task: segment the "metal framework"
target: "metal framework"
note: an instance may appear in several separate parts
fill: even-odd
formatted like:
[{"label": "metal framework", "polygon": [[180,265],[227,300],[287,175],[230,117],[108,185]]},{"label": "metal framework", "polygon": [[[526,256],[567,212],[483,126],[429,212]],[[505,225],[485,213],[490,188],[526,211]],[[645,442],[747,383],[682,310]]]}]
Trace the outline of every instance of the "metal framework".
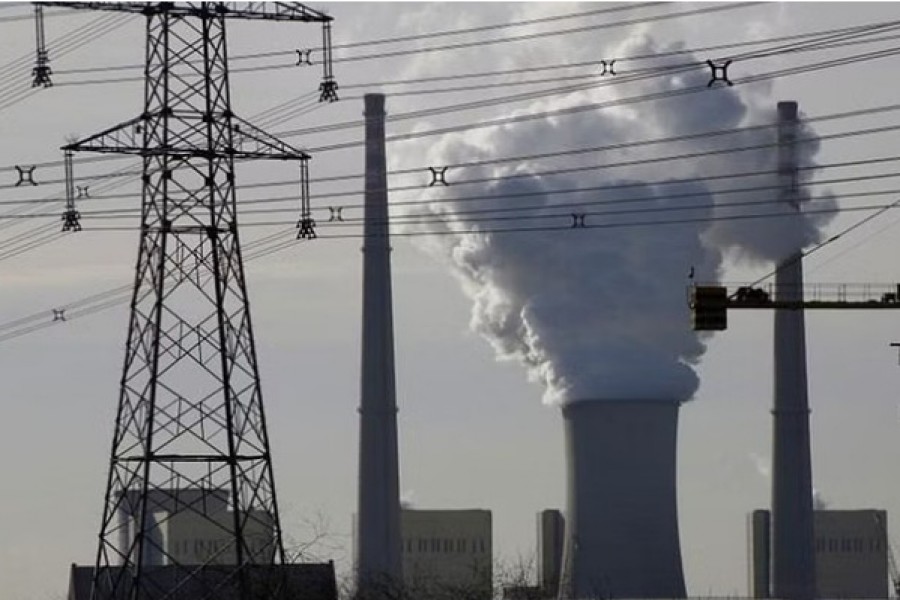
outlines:
[{"label": "metal framework", "polygon": [[[731,309],[787,309],[791,310],[828,309],[860,310],[887,309],[895,310],[900,309],[900,283],[886,284],[861,283],[851,284],[805,284],[799,287],[773,284],[754,287],[750,285],[730,286],[703,283],[690,286],[688,303],[691,310],[694,329],[702,331],[727,329],[727,311]],[[786,295],[797,299],[780,299]]]},{"label": "metal framework", "polygon": [[52,82],[50,78],[52,71],[49,65],[49,55],[46,47],[45,36],[43,8],[40,4],[34,4],[36,52],[35,65],[32,70],[32,87],[48,87],[52,86]]},{"label": "metal framework", "polygon": [[[323,78],[319,88],[321,102],[334,102],[338,100],[338,85],[333,74],[331,31],[332,17],[296,2],[210,2],[215,17],[254,20],[320,22],[323,28]],[[48,87],[52,86],[49,56],[46,46],[43,13],[43,6],[52,6],[68,8],[134,13],[149,16],[163,12],[175,17],[198,16],[203,2],[185,2],[181,3],[167,2],[150,3],[142,2],[35,2],[36,62],[32,71],[33,87],[41,86]]]},{"label": "metal framework", "polygon": [[74,8],[136,12],[146,15],[145,105],[141,116],[64,147],[64,152],[87,151],[134,154],[143,157],[140,241],[123,372],[91,598],[95,600],[232,599],[280,598],[284,592],[279,566],[285,559],[238,232],[234,169],[235,159],[297,160],[301,168],[301,228],[308,211],[307,155],[235,116],[231,110],[226,37],[226,18],[329,22],[332,18],[295,3],[55,3],[49,4]]}]

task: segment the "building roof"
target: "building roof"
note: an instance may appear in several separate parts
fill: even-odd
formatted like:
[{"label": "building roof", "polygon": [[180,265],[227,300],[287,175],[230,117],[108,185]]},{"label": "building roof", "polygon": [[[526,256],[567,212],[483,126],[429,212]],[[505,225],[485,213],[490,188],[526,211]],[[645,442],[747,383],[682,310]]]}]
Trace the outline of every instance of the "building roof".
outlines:
[{"label": "building roof", "polygon": [[[144,568],[151,587],[159,590],[159,595],[154,597],[176,600],[203,600],[207,598],[218,600],[238,600],[237,588],[228,582],[234,579],[236,566],[215,565],[205,567],[202,575],[185,581],[185,572],[200,566],[171,565]],[[245,567],[251,589],[268,588],[271,582],[270,576],[279,575],[285,577],[281,595],[272,595],[264,590],[261,596],[269,599],[302,597],[306,600],[337,600],[337,590],[333,562],[266,566],[250,565]],[[93,566],[79,566],[72,563],[67,600],[90,600],[93,575],[95,570]],[[122,574],[122,567],[109,567],[108,576],[100,581],[113,581]],[[175,592],[179,579],[183,582]],[[109,600],[120,600],[115,596]],[[281,572],[272,573],[273,569]]]}]

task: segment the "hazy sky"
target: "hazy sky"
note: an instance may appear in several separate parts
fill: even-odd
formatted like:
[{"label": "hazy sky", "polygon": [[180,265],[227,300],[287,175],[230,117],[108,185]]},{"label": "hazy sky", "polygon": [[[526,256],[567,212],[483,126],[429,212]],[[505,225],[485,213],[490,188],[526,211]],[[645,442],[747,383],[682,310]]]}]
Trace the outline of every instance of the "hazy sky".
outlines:
[{"label": "hazy sky", "polygon": [[[493,511],[495,553],[506,562],[534,555],[536,511],[564,504],[561,419],[557,408],[542,402],[546,391],[486,324],[492,306],[471,287],[475,253],[454,254],[454,239],[397,238],[392,241],[402,490],[405,498],[420,508],[486,508]],[[539,66],[589,63],[619,56],[618,72],[724,57],[725,50],[630,62],[626,57],[672,50],[677,43],[689,49],[900,19],[900,7],[892,3],[772,3],[649,22],[647,16],[690,11],[717,5],[677,3],[525,26],[335,50],[335,72],[343,99],[284,120],[256,120],[274,133],[360,120],[365,92],[385,92],[390,115],[543,89],[541,97],[387,123],[388,136],[676,89],[683,82],[665,78],[565,92],[570,80],[520,87],[483,85],[574,75],[598,72],[598,65],[391,87],[384,82]],[[63,597],[69,564],[94,562],[126,328],[127,305],[122,304],[0,343],[0,461],[4,510],[0,511],[0,581],[4,597],[33,600]],[[314,552],[347,568],[355,494],[361,281],[360,238],[315,240],[248,263],[247,270],[282,522],[291,545],[300,545],[323,523],[327,534]],[[427,166],[595,146],[756,123],[778,100],[797,99],[805,116],[814,117],[895,104],[900,96],[891,57],[838,67],[837,59],[897,45],[892,41],[741,61],[729,67],[735,87],[587,112],[388,144],[390,169],[415,171],[391,177],[390,186],[418,188],[391,194],[392,202],[455,197],[457,189],[427,190]],[[772,314],[747,311],[730,314],[730,328],[687,352],[697,357],[698,389],[681,411],[678,500],[686,579],[690,595],[746,594],[746,513],[769,503]],[[900,461],[900,380],[893,312],[821,312],[807,314],[814,486],[832,508],[883,508],[900,515],[900,486],[892,467]],[[0,202],[60,197],[60,167],[37,167],[38,187],[9,188],[17,179],[13,166],[56,161],[67,135],[85,136],[139,114],[143,95],[140,81],[87,85],[91,79],[141,77],[140,69],[66,74],[78,68],[141,64],[144,32],[141,17],[129,17],[121,26],[69,53],[50,51],[55,85],[0,110]],[[138,218],[84,220],[84,230],[7,259],[29,230],[58,227],[58,204],[0,206],[0,214],[34,212],[52,216],[16,220],[0,217],[0,326],[40,312],[37,324],[51,320],[51,310],[132,281]],[[613,4],[529,3],[331,3],[323,5],[334,17],[335,45],[599,10]],[[238,23],[229,29],[232,67],[273,67],[233,73],[233,107],[245,119],[297,97],[301,108],[319,84],[319,67],[296,67],[294,50],[320,44],[318,26],[280,23]],[[899,215],[891,210],[807,259],[808,282],[900,282],[896,260]],[[665,227],[498,235],[492,275],[524,255],[564,257],[570,239],[574,257],[621,239],[622,260],[636,260],[640,240],[667,239]],[[31,87],[32,21],[2,20],[30,13],[26,4],[0,6],[0,66],[27,56],[2,77],[0,107]],[[900,138],[890,133],[823,140],[815,162],[826,164],[895,156]],[[728,172],[725,163],[662,163],[613,176],[574,171],[563,182],[582,187],[619,177],[653,180],[697,171]],[[603,264],[572,261],[583,270],[584,281],[553,280],[562,308],[611,288],[620,280]],[[239,199],[289,196],[295,187],[253,188],[251,184],[295,178],[293,166],[242,164],[238,170]],[[356,145],[346,150],[313,150],[312,178],[362,174],[363,154]],[[532,171],[654,157],[686,150],[651,147],[518,165]],[[625,21],[635,24],[470,48],[389,56],[392,52]],[[722,279],[747,282],[770,271],[772,264],[741,248],[723,255]],[[313,206],[349,206],[360,202],[361,179],[313,183]],[[862,118],[821,121],[814,126],[820,136],[896,124],[893,111]],[[99,15],[48,10],[47,35],[50,42],[94,21]],[[363,138],[362,126],[286,139],[312,149]],[[129,197],[78,205],[82,211],[138,207],[136,177],[112,191]],[[814,197],[895,188],[888,179],[815,188]],[[816,180],[892,173],[891,163],[817,171]],[[650,276],[657,288],[683,295],[688,267],[662,267],[665,284]],[[81,164],[76,175],[82,183],[133,163],[120,160]],[[837,215],[828,225],[825,238],[870,214],[864,211]],[[821,68],[748,84],[749,77],[814,63]],[[572,312],[544,314],[544,332],[562,330]],[[296,219],[293,211],[272,215],[246,212],[244,222]],[[886,204],[897,196],[837,200],[843,206]],[[245,227],[244,244],[286,227]],[[480,87],[450,94],[400,94],[452,86]],[[753,235],[777,245],[777,227],[752,229]],[[733,171],[751,171],[756,163],[730,159]],[[359,232],[347,226],[321,229],[321,235]],[[244,62],[241,54],[285,52]],[[487,173],[506,175],[518,167],[507,165]],[[95,196],[105,179],[89,181]],[[514,358],[498,362],[495,347]],[[598,338],[608,331],[593,321]],[[112,225],[129,231],[100,231]]]}]

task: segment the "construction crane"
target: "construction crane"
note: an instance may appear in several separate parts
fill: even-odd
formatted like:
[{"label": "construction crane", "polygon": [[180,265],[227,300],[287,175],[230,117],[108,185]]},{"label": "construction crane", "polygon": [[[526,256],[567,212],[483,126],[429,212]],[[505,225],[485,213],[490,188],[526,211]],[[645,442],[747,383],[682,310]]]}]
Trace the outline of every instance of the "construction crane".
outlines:
[{"label": "construction crane", "polygon": [[784,297],[784,286],[778,287],[773,283],[762,286],[742,285],[730,287],[718,284],[698,284],[690,286],[689,305],[691,309],[693,329],[697,331],[727,330],[727,310],[735,309],[900,309],[900,284],[874,284],[868,283],[844,284],[806,284],[802,286],[802,293],[793,295],[801,300],[778,300],[779,296]]}]

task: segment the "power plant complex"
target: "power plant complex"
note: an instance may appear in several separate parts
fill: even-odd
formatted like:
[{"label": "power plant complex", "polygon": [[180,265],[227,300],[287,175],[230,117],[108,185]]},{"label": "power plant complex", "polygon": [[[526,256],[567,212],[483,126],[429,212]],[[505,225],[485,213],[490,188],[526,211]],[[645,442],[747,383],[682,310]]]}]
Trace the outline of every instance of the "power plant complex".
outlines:
[{"label": "power plant complex", "polygon": [[[83,229],[75,202],[140,198],[139,209],[96,205],[83,216],[108,222],[98,230],[138,232],[133,284],[52,310],[53,323],[111,306],[130,289],[127,333],[93,563],[69,566],[67,600],[677,600],[690,597],[677,499],[680,415],[700,386],[697,365],[710,345],[699,332],[725,330],[730,307],[772,310],[771,474],[769,506],[746,505],[747,598],[771,600],[900,598],[900,573],[894,563],[886,510],[862,501],[854,510],[828,510],[814,502],[805,311],[812,308],[900,308],[900,282],[877,299],[820,301],[804,290],[804,256],[897,206],[840,205],[830,186],[894,177],[892,172],[815,180],[816,169],[887,166],[893,156],[816,165],[820,139],[882,134],[899,127],[851,128],[818,136],[802,120],[797,101],[766,101],[777,78],[884,58],[898,48],[785,67],[780,56],[890,40],[865,37],[897,26],[887,19],[841,28],[711,45],[722,32],[702,34],[705,47],[688,48],[677,36],[693,27],[688,18],[731,8],[722,5],[674,11],[651,2],[554,14],[541,7],[491,8],[507,20],[484,26],[441,6],[420,7],[414,19],[352,6],[355,29],[389,36],[332,44],[332,14],[295,2],[58,2],[33,2],[35,57],[30,90],[18,91],[10,62],[3,111],[64,76],[58,87],[139,81],[144,87],[140,109],[86,137],[67,137],[61,162],[17,162],[0,170],[19,177],[0,187],[21,195],[0,204],[61,208],[62,233]],[[510,454],[506,463],[470,473],[447,494],[470,498],[478,483],[503,481],[509,463],[532,489],[546,465],[565,482],[558,501],[539,501],[534,562],[511,577],[495,560],[497,516],[481,498],[466,506],[417,506],[401,501],[401,443],[395,349],[391,236],[423,236],[423,247],[443,259],[473,303],[469,328],[490,342],[497,359],[518,361],[541,388],[562,444],[559,466]],[[306,378],[298,387],[343,397],[332,403],[359,424],[348,573],[343,585],[333,560],[319,559],[284,533],[244,261],[319,238],[361,239],[362,266],[358,397]],[[271,133],[267,130],[339,99],[332,63],[352,63],[354,71],[386,78],[341,89],[395,89],[416,108],[391,119],[412,124],[388,138],[385,94],[364,94],[362,120]],[[300,72],[322,67],[318,90],[243,119],[232,101],[232,71],[252,75],[284,66]],[[144,62],[51,70],[50,62],[112,31],[132,15],[144,21]],[[234,22],[247,29],[289,23],[322,33],[286,47],[230,53],[226,33]],[[297,427],[304,417],[283,421],[307,456],[326,444],[321,473],[352,486],[353,476],[336,475],[348,435],[318,438]],[[310,179],[311,152],[359,152],[364,152],[363,182],[339,169]],[[481,461],[505,439],[480,414],[487,441],[450,439],[450,462]],[[43,8],[119,13],[80,23],[47,45]],[[765,261],[772,272],[732,293],[721,281],[732,257]],[[496,399],[488,384],[457,393],[458,376],[445,369],[450,385],[424,381],[427,399]],[[0,261],[61,237],[40,227],[13,239]],[[827,240],[824,225],[839,210],[877,211]],[[860,117],[878,120],[896,105],[810,116],[809,123]],[[262,160],[291,169],[283,182],[274,166],[256,181],[240,179],[241,164]],[[79,152],[141,159],[129,167],[99,174],[101,157],[76,161]],[[42,315],[0,325],[0,342],[36,330]],[[389,168],[388,141],[415,155],[433,162]],[[243,243],[239,231],[249,226],[276,228],[289,211],[289,230]],[[620,26],[597,49],[568,37]],[[322,197],[363,199],[313,207],[310,182],[330,188]],[[4,227],[49,215],[31,210],[0,214]],[[592,23],[587,16],[649,8],[661,11]],[[772,72],[728,70],[737,59],[777,65]],[[262,206],[239,228],[238,215],[244,190],[258,190],[242,202]],[[346,359],[316,354],[328,375],[346,371]],[[64,193],[26,199],[24,192],[43,184],[64,186]],[[430,326],[450,304],[420,302]],[[446,464],[425,451],[410,473]],[[343,136],[359,126],[365,135],[319,144],[312,135]],[[323,326],[290,334],[318,344]],[[629,73],[631,63],[679,56],[678,63],[653,63]],[[399,35],[428,18],[443,28]],[[391,187],[388,175],[430,180]],[[767,16],[747,18],[748,33],[770,23]],[[526,444],[548,436],[537,427],[529,437],[512,430]],[[730,503],[718,487],[705,507]],[[419,344],[437,347],[444,341],[427,331]],[[520,43],[552,37],[552,50]],[[729,57],[699,54],[755,46]],[[83,74],[141,70],[140,77]],[[277,343],[262,350],[295,361]],[[110,195],[122,176],[134,189]],[[657,22],[678,18],[673,29],[654,31]],[[418,194],[390,204],[389,191]],[[295,301],[269,291],[281,310]],[[281,185],[299,191],[286,198],[271,191]],[[551,74],[599,65],[602,72]],[[844,198],[892,194],[865,189]],[[429,106],[425,94],[454,99]],[[44,177],[43,170],[59,168],[65,178]],[[93,164],[76,181],[75,164]],[[47,117],[34,132],[55,131]],[[754,187],[728,187],[747,177]],[[139,217],[126,228],[113,220]],[[309,136],[301,147],[284,140]],[[573,18],[578,27],[551,24]],[[472,118],[453,122],[457,110]],[[758,170],[732,170],[740,162]]]},{"label": "power plant complex", "polygon": [[[676,490],[677,427],[680,405],[689,398],[599,398],[570,399],[561,406],[565,437],[566,497],[565,516],[550,511],[539,516],[539,585],[534,588],[535,596],[572,600],[588,598],[683,598],[687,596],[680,543]],[[397,526],[401,510],[399,500],[390,298],[390,275],[385,161],[383,95],[366,95],[366,227],[372,234],[364,245],[363,401],[360,409],[361,425],[358,521],[355,546],[357,584],[361,591],[373,579],[410,582],[411,553],[447,546],[446,562],[467,536],[444,535],[444,542],[411,536]],[[850,589],[841,582],[827,588],[816,575],[816,540],[814,531],[803,309],[778,309],[775,314],[772,509],[764,530],[755,526],[751,553],[755,576],[751,592],[757,597],[811,600],[820,592]],[[780,102],[777,108],[777,172],[782,202],[799,212],[796,144],[799,122],[796,102]],[[798,246],[777,268],[776,284],[781,300],[802,301],[802,248]],[[883,579],[863,589],[887,590],[886,536],[868,573]],[[759,586],[761,577],[767,582],[764,595]]]},{"label": "power plant complex", "polygon": [[[80,600],[108,592],[109,598],[137,600],[173,598],[247,599],[258,583],[271,598],[301,597],[334,600],[337,596],[333,563],[299,567],[285,561],[260,393],[249,317],[242,317],[239,344],[221,315],[248,310],[235,230],[212,223],[200,228],[162,220],[152,234],[171,238],[199,256],[209,230],[235,248],[225,259],[199,260],[184,288],[207,299],[207,312],[181,327],[178,343],[194,330],[210,351],[226,357],[209,396],[223,394],[224,404],[195,407],[174,390],[165,407],[172,422],[184,411],[196,411],[198,420],[222,413],[228,420],[214,453],[176,427],[170,433],[178,453],[137,452],[146,430],[154,418],[136,384],[123,377],[122,406],[135,407],[131,418],[121,417],[118,432],[97,567],[72,567],[69,598]],[[539,515],[538,583],[509,592],[561,600],[621,598],[687,598],[679,530],[676,473],[679,409],[690,398],[605,395],[599,389],[594,396],[565,398],[560,407],[565,444],[565,511]],[[353,595],[361,600],[386,600],[401,597],[489,600],[494,593],[492,517],[489,510],[413,510],[400,507],[400,460],[395,372],[384,94],[364,96],[365,134],[365,182],[358,483],[353,538]],[[872,510],[848,514],[813,511],[804,318],[803,308],[776,308],[774,331],[772,510],[753,514],[750,529],[751,593],[754,597],[805,600],[826,596],[854,598],[887,595],[889,549],[885,512]],[[797,144],[799,120],[797,103],[781,101],[777,108],[777,175],[783,204],[799,212]],[[221,218],[230,218],[234,202],[231,156],[208,137],[183,150],[222,179],[201,189],[229,189]],[[802,246],[798,244],[776,269],[776,302],[803,302]],[[236,287],[205,292],[209,265],[228,262]],[[253,130],[276,158],[306,160],[308,155]],[[260,13],[249,17],[321,21],[330,32],[327,14]],[[224,40],[224,16],[193,7],[186,16],[218,24]],[[161,319],[162,311],[139,305],[138,287],[132,311],[143,319]],[[142,283],[162,300],[171,296],[161,280],[149,277]],[[162,244],[148,244],[146,252],[159,261],[172,260]],[[232,136],[230,106],[222,99],[218,113]],[[236,372],[247,373],[243,399],[234,391]],[[132,378],[146,388],[156,382],[138,368]],[[313,235],[307,204],[299,233]],[[131,462],[161,471],[151,482]],[[171,109],[148,105],[143,120]],[[208,113],[190,114],[190,120],[216,122]],[[218,318],[218,335],[201,329]],[[247,440],[232,439],[242,422]],[[142,357],[140,340],[128,351]],[[223,304],[232,294],[238,310]],[[164,595],[171,587],[182,595]],[[172,364],[184,356],[173,352]]]}]

